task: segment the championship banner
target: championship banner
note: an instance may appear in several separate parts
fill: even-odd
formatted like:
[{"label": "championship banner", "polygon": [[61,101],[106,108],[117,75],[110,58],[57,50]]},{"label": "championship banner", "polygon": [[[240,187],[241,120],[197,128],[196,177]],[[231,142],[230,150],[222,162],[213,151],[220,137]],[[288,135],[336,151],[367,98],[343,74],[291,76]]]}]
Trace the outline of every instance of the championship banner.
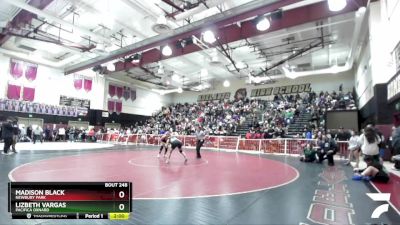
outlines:
[{"label": "championship banner", "polygon": [[85,108],[89,109],[90,107],[90,100],[85,99],[81,99],[70,97],[65,96],[61,95],[59,104],[65,106],[71,106]]},{"label": "championship banner", "polygon": [[396,67],[396,70],[397,72],[400,71],[400,41],[395,48],[393,54],[394,54],[394,58]]},{"label": "championship banner", "polygon": [[19,100],[20,98],[21,90],[21,86],[16,85],[8,83],[10,84],[8,84],[7,93],[7,97],[8,99],[12,99]]},{"label": "championship banner", "polygon": [[15,59],[10,59],[10,67],[9,65],[11,75],[14,79],[18,79],[24,75],[22,74],[25,74],[25,78],[29,81],[33,81],[35,80],[37,76],[37,72],[38,66],[37,64],[30,63]]},{"label": "championship banner", "polygon": [[74,77],[74,86],[76,90],[78,90],[82,89],[83,85],[83,79],[81,78],[84,78],[80,75],[75,74]]},{"label": "championship banner", "polygon": [[393,51],[393,55],[396,67],[396,73],[389,81],[387,85],[387,98],[388,102],[392,102],[394,100],[398,99],[398,98],[400,91],[400,75],[399,77],[400,71],[400,42],[399,42]]},{"label": "championship banner", "polygon": [[130,100],[131,95],[131,91],[130,87],[128,87],[124,86],[123,89],[124,87],[123,93],[123,97],[126,102],[129,98]]},{"label": "championship banner", "polygon": [[37,103],[28,101],[13,100],[9,99],[0,99],[0,111],[6,111],[26,113],[43,114],[74,117],[81,116],[86,116],[88,112],[88,108],[76,106],[61,106],[49,105],[41,103]]},{"label": "championship banner", "polygon": [[33,81],[35,80],[37,76],[37,72],[38,66],[37,64],[27,63],[25,63],[25,78],[29,81]]},{"label": "championship banner", "polygon": [[22,77],[24,68],[24,62],[20,60],[12,59],[10,59],[10,72],[11,76],[15,79]]},{"label": "championship banner", "polygon": [[257,89],[253,89],[251,92],[250,98],[251,97],[257,97],[274,95],[281,94],[294,94],[307,92],[311,92],[311,85],[309,82],[308,84],[292,85],[278,87],[274,87]]},{"label": "championship banner", "polygon": [[84,89],[87,93],[88,92],[92,90],[92,84],[93,82],[91,78],[84,78]]},{"label": "championship banner", "polygon": [[131,101],[135,101],[136,100],[137,92],[136,94],[136,89],[131,89]]},{"label": "championship banner", "polygon": [[387,100],[390,102],[394,100],[399,96],[400,90],[400,78],[399,73],[400,75],[400,69],[393,78],[388,82],[387,87]]},{"label": "championship banner", "polygon": [[201,102],[202,101],[209,101],[218,100],[229,99],[230,97],[230,92],[227,92],[223,93],[208,94],[204,95],[199,95],[197,101]]}]

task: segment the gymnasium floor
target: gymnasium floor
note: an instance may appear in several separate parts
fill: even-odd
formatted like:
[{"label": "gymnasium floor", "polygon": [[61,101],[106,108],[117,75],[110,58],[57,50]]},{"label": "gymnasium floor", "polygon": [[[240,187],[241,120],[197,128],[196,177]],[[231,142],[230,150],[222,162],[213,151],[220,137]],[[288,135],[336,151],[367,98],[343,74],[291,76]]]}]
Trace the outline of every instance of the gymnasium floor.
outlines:
[{"label": "gymnasium floor", "polygon": [[[376,189],[369,183],[351,180],[352,172],[351,167],[343,166],[339,160],[334,167],[329,167],[325,164],[302,164],[297,157],[287,156],[265,155],[203,150],[203,159],[196,160],[194,150],[186,149],[190,160],[185,164],[179,152],[174,152],[170,164],[166,165],[162,159],[157,158],[158,147],[142,146],[97,146],[88,150],[85,144],[77,144],[69,150],[47,150],[53,147],[46,143],[42,145],[43,151],[36,145],[34,151],[22,151],[10,156],[0,155],[0,206],[0,225],[23,224],[39,224],[43,225],[58,224],[232,224],[316,224],[320,223],[333,224],[400,224],[400,215],[390,206],[388,212],[382,214],[379,219],[370,219],[373,210],[383,203],[373,201],[364,193],[375,193]],[[89,220],[11,220],[7,210],[7,183],[11,179],[17,181],[133,181],[133,212],[129,221]],[[77,145],[86,149],[78,149]],[[399,198],[398,195],[391,198]]]}]

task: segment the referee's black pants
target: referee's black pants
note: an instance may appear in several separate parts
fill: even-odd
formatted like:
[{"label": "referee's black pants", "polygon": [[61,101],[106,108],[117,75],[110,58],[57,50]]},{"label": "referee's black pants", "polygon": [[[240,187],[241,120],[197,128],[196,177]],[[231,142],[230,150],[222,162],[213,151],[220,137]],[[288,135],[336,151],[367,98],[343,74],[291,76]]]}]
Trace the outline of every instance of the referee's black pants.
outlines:
[{"label": "referee's black pants", "polygon": [[204,140],[197,140],[196,147],[197,158],[201,158],[200,149],[204,143]]},{"label": "referee's black pants", "polygon": [[4,154],[7,154],[10,149],[11,146],[13,141],[12,137],[6,137],[8,138],[4,138],[4,146],[3,150]]}]

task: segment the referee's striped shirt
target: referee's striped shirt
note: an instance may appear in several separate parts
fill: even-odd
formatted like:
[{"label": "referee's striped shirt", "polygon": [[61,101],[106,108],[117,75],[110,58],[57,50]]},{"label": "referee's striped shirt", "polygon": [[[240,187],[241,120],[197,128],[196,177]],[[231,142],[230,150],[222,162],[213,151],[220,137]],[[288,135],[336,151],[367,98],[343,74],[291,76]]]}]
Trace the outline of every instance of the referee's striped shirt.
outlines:
[{"label": "referee's striped shirt", "polygon": [[201,130],[200,131],[196,131],[195,135],[197,140],[204,140],[205,138],[205,132]]}]

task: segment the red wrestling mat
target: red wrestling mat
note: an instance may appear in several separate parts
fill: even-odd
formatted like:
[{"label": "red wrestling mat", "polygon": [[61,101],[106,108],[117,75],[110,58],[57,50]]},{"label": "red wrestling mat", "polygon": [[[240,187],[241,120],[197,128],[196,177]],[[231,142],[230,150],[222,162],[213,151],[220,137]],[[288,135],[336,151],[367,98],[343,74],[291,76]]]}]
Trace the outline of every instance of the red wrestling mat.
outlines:
[{"label": "red wrestling mat", "polygon": [[379,192],[384,193],[391,193],[390,200],[391,205],[394,207],[396,207],[397,212],[399,213],[400,211],[400,188],[399,190],[400,184],[400,177],[395,175],[392,173],[390,173],[390,179],[388,183],[383,183],[373,182],[373,184]]},{"label": "red wrestling mat", "polygon": [[281,162],[263,158],[253,155],[206,151],[202,152],[203,159],[195,159],[195,154],[192,150],[187,152],[189,160],[186,164],[178,151],[173,152],[170,164],[165,164],[164,159],[156,157],[157,151],[113,151],[102,153],[96,153],[62,157],[32,162],[18,167],[11,171],[9,176],[12,181],[133,181],[133,199],[163,199],[204,197],[228,195],[252,192],[268,189],[285,185],[297,179],[299,175],[297,170],[290,166]]}]

